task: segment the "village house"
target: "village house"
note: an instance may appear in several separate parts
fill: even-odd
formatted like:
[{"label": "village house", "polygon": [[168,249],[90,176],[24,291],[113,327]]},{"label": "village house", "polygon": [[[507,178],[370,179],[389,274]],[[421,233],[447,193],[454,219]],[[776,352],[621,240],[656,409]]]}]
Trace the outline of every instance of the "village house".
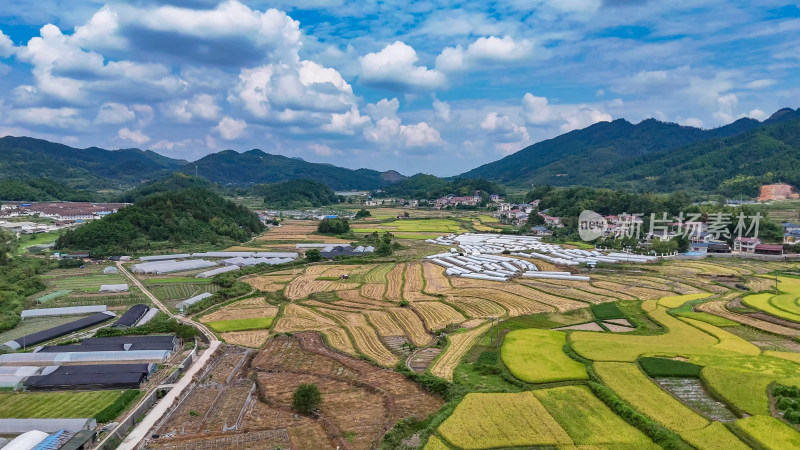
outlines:
[{"label": "village house", "polygon": [[758,238],[742,237],[738,237],[734,239],[734,243],[733,252],[748,253],[754,254],[757,246],[762,243]]}]

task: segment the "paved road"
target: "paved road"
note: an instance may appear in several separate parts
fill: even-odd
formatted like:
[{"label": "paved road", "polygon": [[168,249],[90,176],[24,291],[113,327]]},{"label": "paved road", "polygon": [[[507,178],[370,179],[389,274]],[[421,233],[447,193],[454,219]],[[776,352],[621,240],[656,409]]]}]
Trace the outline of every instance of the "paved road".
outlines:
[{"label": "paved road", "polygon": [[[172,388],[165,397],[160,400],[128,435],[117,449],[131,450],[135,449],[143,439],[147,437],[152,427],[163,417],[192,380],[193,376],[201,371],[221,344],[212,331],[203,324],[195,322],[189,318],[180,316],[173,316],[167,307],[156,298],[148,289],[125,268],[121,262],[117,262],[118,269],[156,305],[160,310],[182,322],[196,327],[208,338],[210,345]],[[98,445],[98,448],[105,443],[114,432],[107,435]],[[119,423],[126,421],[127,417]],[[151,391],[158,388],[154,387]]]}]

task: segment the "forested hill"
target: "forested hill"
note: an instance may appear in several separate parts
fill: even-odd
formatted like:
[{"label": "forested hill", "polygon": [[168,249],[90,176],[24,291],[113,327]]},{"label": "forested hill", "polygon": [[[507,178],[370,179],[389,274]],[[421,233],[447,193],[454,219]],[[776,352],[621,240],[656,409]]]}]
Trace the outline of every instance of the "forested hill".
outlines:
[{"label": "forested hill", "polygon": [[477,190],[487,195],[496,194],[505,195],[505,188],[495,183],[480,179],[468,179],[458,178],[451,181],[425,174],[418,174],[382,189],[380,193],[372,193],[377,197],[400,197],[408,199],[433,199],[448,195],[465,196],[472,196]]},{"label": "forested hill", "polygon": [[73,188],[98,190],[108,188],[116,188],[133,185],[142,181],[159,178],[184,166],[186,161],[170,159],[151,151],[144,151],[137,149],[123,149],[111,151],[93,147],[85,149],[80,149],[44,140],[25,137],[8,137],[0,138],[0,179],[11,179],[22,180],[44,178],[65,184]]},{"label": "forested hill", "polygon": [[265,184],[300,179],[312,179],[323,183],[336,190],[345,190],[349,189],[364,190],[374,189],[386,186],[404,177],[393,171],[383,172],[367,169],[352,170],[327,164],[311,163],[300,159],[270,154],[256,149],[241,153],[229,150],[208,155],[188,165],[183,169],[185,173],[197,174],[222,185],[245,186],[256,184]]},{"label": "forested hill", "polygon": [[62,250],[87,250],[95,257],[103,257],[116,254],[131,254],[168,249],[178,249],[187,245],[217,245],[236,242],[244,242],[264,229],[257,215],[246,208],[235,204],[210,191],[199,188],[188,188],[179,191],[155,193],[139,200],[132,205],[102,219],[90,222],[74,230],[68,231],[57,240],[56,247]]},{"label": "forested hill", "polygon": [[[763,123],[746,117],[720,128],[705,130],[649,119],[635,125],[621,118],[611,122],[602,122],[532,145],[502,159],[482,166],[465,173],[460,176],[482,178],[513,186],[527,186],[534,184],[603,186],[608,183],[604,176],[615,174],[620,168],[645,162],[653,155],[678,149],[700,142],[740,135],[758,128],[786,122],[800,117],[800,110],[786,109],[778,111]],[[626,184],[625,189],[640,189],[639,184]]]},{"label": "forested hill", "polygon": [[781,182],[800,187],[800,117],[786,121],[761,127],[734,137],[711,139],[680,148],[629,160],[599,176],[594,184],[600,186],[633,189],[640,191],[661,192],[677,191],[715,193],[731,196],[757,197],[760,185]]},{"label": "forested hill", "polygon": [[299,208],[316,207],[338,203],[339,198],[331,188],[317,181],[300,179],[277,183],[256,185],[248,192],[254,195],[264,198],[264,205],[269,208]]},{"label": "forested hill", "polygon": [[0,179],[0,201],[96,201],[97,194],[88,191],[75,189],[60,183],[50,180],[39,178],[22,180],[12,179]]}]

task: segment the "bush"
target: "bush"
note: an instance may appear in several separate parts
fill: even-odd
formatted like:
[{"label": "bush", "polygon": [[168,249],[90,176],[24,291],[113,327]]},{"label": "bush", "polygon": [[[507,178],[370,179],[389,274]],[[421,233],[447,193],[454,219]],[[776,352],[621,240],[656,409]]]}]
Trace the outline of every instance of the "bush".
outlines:
[{"label": "bush", "polygon": [[355,216],[356,221],[357,220],[366,217],[370,217],[371,215],[371,213],[367,210],[364,208],[363,208],[357,212]]},{"label": "bush", "polygon": [[699,378],[702,367],[698,365],[687,362],[665,358],[649,357],[640,357],[639,363],[645,373],[651,377],[674,377]]},{"label": "bush", "polygon": [[344,234],[350,231],[349,223],[346,219],[332,218],[325,218],[319,223],[318,228],[318,232],[322,234]]},{"label": "bush", "polygon": [[317,409],[321,403],[322,399],[321,394],[318,388],[315,384],[311,384],[301,383],[293,394],[292,401],[292,407],[301,414],[309,414]]},{"label": "bush", "polygon": [[156,316],[147,323],[141,326],[127,329],[114,329],[110,327],[105,327],[98,330],[95,335],[97,337],[107,337],[129,335],[146,335],[164,333],[174,334],[184,341],[193,339],[199,335],[199,331],[195,328],[189,325],[182,324],[160,311]]},{"label": "bush", "polygon": [[102,410],[95,415],[95,418],[98,423],[106,423],[112,421],[119,416],[119,414],[123,411],[139,396],[140,392],[139,390],[126,390],[113,403]]},{"label": "bush", "polygon": [[779,397],[783,397],[800,398],[800,389],[796,386],[792,386],[776,385],[773,390],[773,395]]},{"label": "bush", "polygon": [[310,249],[305,252],[305,257],[308,262],[317,262],[321,260],[321,253],[319,249]]}]

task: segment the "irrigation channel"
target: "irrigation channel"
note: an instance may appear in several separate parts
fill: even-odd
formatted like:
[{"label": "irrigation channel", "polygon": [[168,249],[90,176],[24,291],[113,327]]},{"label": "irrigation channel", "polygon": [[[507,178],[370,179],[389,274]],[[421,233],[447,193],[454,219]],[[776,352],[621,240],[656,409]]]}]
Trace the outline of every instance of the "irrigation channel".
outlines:
[{"label": "irrigation channel", "polygon": [[[209,341],[210,345],[170,390],[150,411],[128,435],[118,448],[118,450],[134,450],[148,434],[150,430],[168,410],[191,382],[195,374],[202,370],[221,344],[214,334],[209,328],[186,317],[172,315],[168,308],[161,302],[137,279],[123,266],[121,262],[116,263],[120,273],[124,275],[150,299],[161,311],[182,322],[193,326],[200,330]],[[103,448],[106,443],[116,430],[111,430],[104,439],[99,442],[96,448]],[[134,407],[125,419],[118,422],[124,424],[135,409]],[[143,398],[147,398],[152,391],[160,387],[155,385]]]}]

